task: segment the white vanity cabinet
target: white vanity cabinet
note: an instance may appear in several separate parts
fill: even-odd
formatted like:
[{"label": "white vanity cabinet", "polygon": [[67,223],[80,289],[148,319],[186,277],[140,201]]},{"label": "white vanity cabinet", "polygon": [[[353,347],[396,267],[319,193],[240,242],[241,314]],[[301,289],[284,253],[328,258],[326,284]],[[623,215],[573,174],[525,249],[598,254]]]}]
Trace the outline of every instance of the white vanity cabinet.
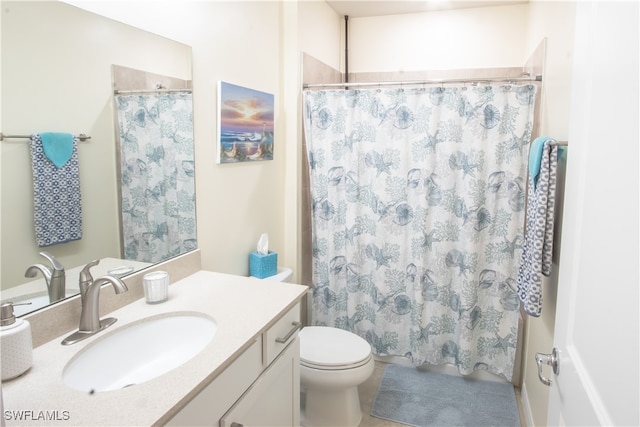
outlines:
[{"label": "white vanity cabinet", "polygon": [[300,304],[298,303],[265,329],[247,349],[227,366],[225,370],[212,381],[168,422],[167,426],[212,426],[235,427],[246,426],[299,426],[299,401],[300,397],[299,372],[299,340],[297,332],[300,326]]},{"label": "white vanity cabinet", "polygon": [[297,336],[278,357],[263,373],[223,417],[220,421],[220,427],[277,426],[299,426],[299,340]]}]

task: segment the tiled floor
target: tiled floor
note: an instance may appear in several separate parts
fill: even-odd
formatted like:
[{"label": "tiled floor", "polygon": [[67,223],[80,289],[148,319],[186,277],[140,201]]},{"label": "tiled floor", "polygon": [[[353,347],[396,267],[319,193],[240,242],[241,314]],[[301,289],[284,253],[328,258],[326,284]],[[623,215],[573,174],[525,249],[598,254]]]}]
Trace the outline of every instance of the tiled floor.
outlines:
[{"label": "tiled floor", "polygon": [[[376,361],[375,364],[374,372],[366,382],[359,386],[359,392],[362,415],[362,419],[359,425],[361,427],[377,427],[381,426],[392,427],[399,427],[406,426],[405,424],[397,423],[377,418],[370,415],[373,402],[376,396],[378,387],[386,365],[384,362]],[[519,390],[516,389],[516,397],[520,413],[521,427],[527,427],[522,416],[521,401]]]}]

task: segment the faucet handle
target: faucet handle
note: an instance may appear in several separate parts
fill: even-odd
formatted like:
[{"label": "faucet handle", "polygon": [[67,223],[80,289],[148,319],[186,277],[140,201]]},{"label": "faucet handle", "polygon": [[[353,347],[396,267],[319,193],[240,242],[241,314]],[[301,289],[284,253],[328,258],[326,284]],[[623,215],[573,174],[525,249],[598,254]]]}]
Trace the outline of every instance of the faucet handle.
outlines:
[{"label": "faucet handle", "polygon": [[99,264],[100,261],[101,260],[97,259],[92,261],[85,265],[85,266],[81,271],[79,275],[79,279],[81,283],[82,282],[93,281],[93,278],[90,272],[90,268],[95,266]]},{"label": "faucet handle", "polygon": [[40,252],[40,255],[47,259],[51,264],[54,272],[64,271],[64,266],[51,254],[45,251],[41,251],[43,252]]},{"label": "faucet handle", "polygon": [[87,287],[93,282],[93,278],[90,271],[90,268],[99,264],[100,260],[96,259],[88,263],[81,271],[79,275],[79,284],[81,295],[85,293]]}]

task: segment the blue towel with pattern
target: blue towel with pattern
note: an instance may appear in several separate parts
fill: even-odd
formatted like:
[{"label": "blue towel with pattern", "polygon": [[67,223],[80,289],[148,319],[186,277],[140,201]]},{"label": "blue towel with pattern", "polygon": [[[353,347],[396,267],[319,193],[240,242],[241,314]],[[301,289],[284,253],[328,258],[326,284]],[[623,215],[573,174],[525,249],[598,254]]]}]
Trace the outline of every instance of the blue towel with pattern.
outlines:
[{"label": "blue towel with pattern", "polygon": [[[79,169],[76,138],[69,134],[56,134],[48,133],[45,138],[47,147],[43,144],[42,136],[38,134],[31,135],[30,142],[34,195],[34,221],[36,241],[39,247],[43,247],[82,239],[82,216]],[[71,150],[69,150],[69,141],[71,141]]]},{"label": "blue towel with pattern", "polygon": [[[543,144],[540,157],[541,161],[539,171],[536,177],[530,174],[528,178],[528,195],[526,211],[526,223],[525,238],[517,280],[517,291],[519,298],[526,313],[535,317],[539,317],[542,309],[542,275],[549,276],[552,262],[556,182],[557,159],[558,161],[557,146],[552,145],[553,139],[546,139]],[[530,155],[538,155],[536,152]]]}]

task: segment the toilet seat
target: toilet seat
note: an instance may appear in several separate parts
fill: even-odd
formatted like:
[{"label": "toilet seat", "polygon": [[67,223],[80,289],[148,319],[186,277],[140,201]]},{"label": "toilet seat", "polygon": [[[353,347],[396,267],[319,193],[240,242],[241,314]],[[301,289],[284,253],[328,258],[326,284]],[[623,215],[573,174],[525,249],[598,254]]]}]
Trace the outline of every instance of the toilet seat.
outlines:
[{"label": "toilet seat", "polygon": [[367,364],[371,360],[372,356],[368,355],[370,356],[360,362],[354,364],[342,365],[329,365],[331,366],[323,365],[319,365],[311,363],[301,360],[300,362],[301,366],[313,369],[329,371],[340,370],[348,370],[360,367]]},{"label": "toilet seat", "polygon": [[300,341],[300,364],[309,368],[321,370],[340,370],[353,369],[367,364],[372,359],[371,346],[367,341],[355,334],[338,328],[315,326],[304,327],[299,333]]}]

